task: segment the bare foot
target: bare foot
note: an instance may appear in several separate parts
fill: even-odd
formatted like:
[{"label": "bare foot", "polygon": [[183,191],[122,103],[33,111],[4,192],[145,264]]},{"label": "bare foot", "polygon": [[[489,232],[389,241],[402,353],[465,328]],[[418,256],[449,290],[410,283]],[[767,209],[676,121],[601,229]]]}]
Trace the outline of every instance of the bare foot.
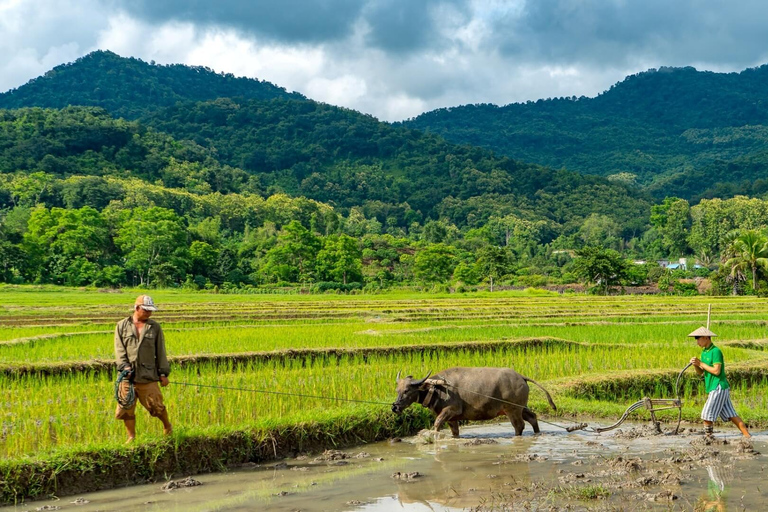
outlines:
[{"label": "bare foot", "polygon": [[126,444],[132,444],[134,442],[135,438],[133,437],[128,437],[125,443]]},{"label": "bare foot", "polygon": [[172,427],[168,427],[163,429],[163,435],[166,436],[171,436],[173,431]]}]

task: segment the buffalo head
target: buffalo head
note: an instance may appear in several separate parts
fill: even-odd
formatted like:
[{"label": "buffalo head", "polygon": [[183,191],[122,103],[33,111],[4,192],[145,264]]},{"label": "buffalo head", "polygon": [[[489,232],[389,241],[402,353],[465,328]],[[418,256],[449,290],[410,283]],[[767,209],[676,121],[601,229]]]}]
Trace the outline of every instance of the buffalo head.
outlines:
[{"label": "buffalo head", "polygon": [[424,379],[415,380],[410,375],[400,380],[400,372],[397,373],[396,382],[397,399],[392,405],[392,411],[398,414],[402,413],[405,409],[418,400],[420,388],[429,377],[431,374],[431,370]]}]

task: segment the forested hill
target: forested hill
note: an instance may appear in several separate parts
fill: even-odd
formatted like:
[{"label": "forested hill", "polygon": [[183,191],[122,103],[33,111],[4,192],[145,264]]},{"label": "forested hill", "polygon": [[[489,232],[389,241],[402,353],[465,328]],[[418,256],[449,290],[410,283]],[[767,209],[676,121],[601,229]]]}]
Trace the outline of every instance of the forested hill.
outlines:
[{"label": "forested hill", "polygon": [[[463,226],[470,209],[478,210],[469,217],[484,220],[496,209],[530,210],[561,223],[593,213],[610,213],[630,222],[633,214],[641,211],[645,201],[634,197],[625,187],[595,177],[554,170],[495,156],[486,149],[450,144],[441,137],[383,123],[354,111],[308,101],[276,99],[268,102],[253,101],[241,103],[222,99],[192,104],[178,104],[141,119],[146,123],[181,140],[190,140],[204,147],[214,148],[221,162],[259,175],[266,187],[346,207],[365,204],[370,212],[384,208],[383,204],[404,204],[430,217],[446,216],[453,222]],[[464,204],[472,198],[477,202],[473,208]]]},{"label": "forested hill", "polygon": [[[406,122],[406,126],[439,134],[454,142],[477,145],[520,160],[605,176],[633,173],[641,184],[656,184],[651,188],[659,195],[678,195],[689,198],[708,194],[705,190],[713,185],[674,187],[698,169],[741,158],[766,148],[768,137],[768,65],[738,73],[701,72],[691,68],[662,68],[631,76],[595,98],[576,97],[552,99],[502,106],[483,104],[441,109],[426,113]],[[718,177],[729,182],[727,174]]]},{"label": "forested hill", "polygon": [[247,99],[304,98],[299,93],[288,93],[285,89],[267,82],[215,72],[209,68],[176,64],[172,65],[159,65],[132,58],[123,58],[109,51],[95,51],[71,63],[58,66],[45,74],[16,89],[0,94],[0,108],[42,107],[49,108],[61,108],[71,105],[94,106],[102,107],[116,116],[132,119],[161,107],[172,105],[179,101],[201,101],[224,97],[235,97]]},{"label": "forested hill", "polygon": [[[572,229],[592,213],[609,214],[632,232],[642,228],[648,220],[649,202],[625,187],[600,178],[544,168],[494,156],[487,150],[451,144],[439,137],[380,122],[356,112],[304,100],[279,99],[238,103],[229,99],[176,105],[137,122],[114,119],[103,110],[91,107],[70,107],[60,110],[32,109],[0,110],[0,131],[5,141],[0,149],[0,173],[44,173],[61,180],[76,175],[134,178],[195,193],[243,193],[265,195],[281,193],[318,200],[346,209],[360,206],[367,215],[403,228],[438,216],[458,226],[477,227],[493,215],[513,213],[534,220],[544,219]],[[104,188],[96,202],[77,203],[100,208],[116,196]],[[62,199],[53,199],[46,204],[62,204]]]}]

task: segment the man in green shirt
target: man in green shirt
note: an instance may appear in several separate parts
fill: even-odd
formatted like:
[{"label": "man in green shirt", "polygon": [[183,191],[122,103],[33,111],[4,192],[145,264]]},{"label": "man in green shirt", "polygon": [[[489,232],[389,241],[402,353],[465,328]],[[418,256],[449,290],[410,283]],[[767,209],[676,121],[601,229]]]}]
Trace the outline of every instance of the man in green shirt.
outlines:
[{"label": "man in green shirt", "polygon": [[724,358],[721,350],[713,344],[711,338],[717,335],[705,327],[701,327],[687,336],[695,338],[698,346],[702,348],[701,358],[694,357],[690,361],[699,375],[704,375],[705,389],[708,394],[708,398],[701,415],[708,434],[713,433],[713,423],[719,416],[725,421],[729,420],[737,426],[745,437],[751,437],[744,422],[737,414],[730,399],[730,387],[725,374]]}]

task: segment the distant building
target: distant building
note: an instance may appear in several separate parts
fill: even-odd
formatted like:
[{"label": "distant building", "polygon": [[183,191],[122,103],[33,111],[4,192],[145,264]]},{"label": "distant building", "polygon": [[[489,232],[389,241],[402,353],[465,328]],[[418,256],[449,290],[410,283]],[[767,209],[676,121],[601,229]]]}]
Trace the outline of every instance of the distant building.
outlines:
[{"label": "distant building", "polygon": [[681,269],[683,270],[687,270],[687,258],[679,258],[678,263],[673,263],[669,260],[664,259],[656,261],[661,268],[672,270],[677,270]]}]

